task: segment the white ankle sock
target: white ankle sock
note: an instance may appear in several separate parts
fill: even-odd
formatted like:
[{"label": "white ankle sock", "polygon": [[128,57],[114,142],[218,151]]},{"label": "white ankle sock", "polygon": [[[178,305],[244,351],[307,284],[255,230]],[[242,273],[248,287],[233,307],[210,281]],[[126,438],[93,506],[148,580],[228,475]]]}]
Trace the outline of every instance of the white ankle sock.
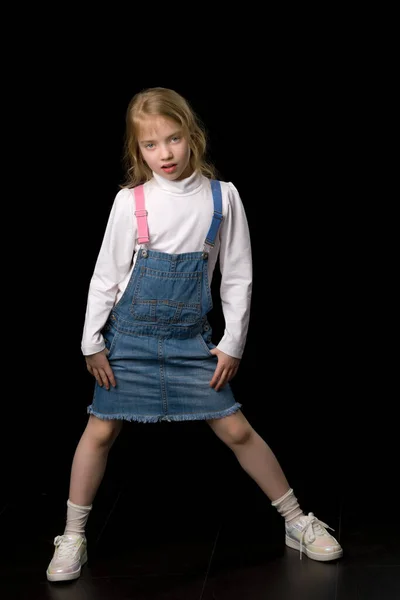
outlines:
[{"label": "white ankle sock", "polygon": [[282,497],[276,500],[271,503],[285,519],[285,523],[288,524],[297,520],[299,517],[304,516],[304,514],[299,505],[296,497],[294,496],[293,489],[289,489]]},{"label": "white ankle sock", "polygon": [[73,503],[68,500],[67,503],[67,519],[66,526],[64,531],[64,535],[72,534],[76,534],[85,535],[85,528],[92,506],[80,506]]}]

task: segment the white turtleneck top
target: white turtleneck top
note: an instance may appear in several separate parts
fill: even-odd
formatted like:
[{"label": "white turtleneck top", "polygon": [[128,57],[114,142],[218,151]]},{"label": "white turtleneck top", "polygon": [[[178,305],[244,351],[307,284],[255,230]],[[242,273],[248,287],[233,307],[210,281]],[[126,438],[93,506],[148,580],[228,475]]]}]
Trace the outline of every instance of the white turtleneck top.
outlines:
[{"label": "white turtleneck top", "polygon": [[[221,340],[212,340],[220,350],[233,357],[242,358],[248,330],[252,284],[252,266],[251,247],[248,224],[243,205],[237,190],[232,183],[221,182],[223,215],[215,245],[209,252],[208,269],[210,286],[218,255],[221,274],[220,297],[225,323],[224,333]],[[101,331],[113,307],[120,299],[129,281],[140,246],[137,242],[137,227],[133,190],[123,188],[116,194],[90,283],[81,348],[85,356],[101,351],[105,346]],[[203,251],[204,242],[212,221],[213,201],[209,179],[196,172],[182,181],[170,181],[154,173],[152,179],[144,184],[145,205],[148,212],[149,249],[172,254]]]}]

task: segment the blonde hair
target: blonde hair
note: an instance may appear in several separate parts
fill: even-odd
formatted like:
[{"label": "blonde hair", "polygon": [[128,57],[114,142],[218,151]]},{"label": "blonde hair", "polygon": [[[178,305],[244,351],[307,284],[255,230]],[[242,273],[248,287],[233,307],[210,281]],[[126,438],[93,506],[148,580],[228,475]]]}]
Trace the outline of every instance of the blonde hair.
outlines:
[{"label": "blonde hair", "polygon": [[126,181],[122,187],[133,187],[145,182],[152,178],[152,172],[143,159],[139,148],[137,135],[139,126],[143,119],[149,116],[161,116],[171,119],[180,125],[187,137],[190,149],[190,165],[194,171],[198,171],[207,177],[212,179],[217,177],[217,172],[214,166],[206,160],[206,133],[203,125],[186,99],[173,90],[160,87],[154,87],[143,90],[134,95],[128,106],[126,114],[126,127],[123,158],[126,169]]}]

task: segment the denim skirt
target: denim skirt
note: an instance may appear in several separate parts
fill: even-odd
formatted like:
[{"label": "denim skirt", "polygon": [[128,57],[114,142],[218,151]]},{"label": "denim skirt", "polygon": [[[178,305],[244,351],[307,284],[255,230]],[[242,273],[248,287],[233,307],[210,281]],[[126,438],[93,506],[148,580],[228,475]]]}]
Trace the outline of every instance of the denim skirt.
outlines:
[{"label": "denim skirt", "polygon": [[131,330],[112,315],[105,327],[103,334],[108,352],[108,358],[116,380],[116,388],[112,387],[108,390],[96,382],[92,404],[88,408],[88,412],[101,419],[113,419],[152,423],[163,421],[205,420],[224,417],[236,412],[241,408],[241,404],[236,402],[230,384],[217,391],[209,386],[217,365],[217,357],[209,352],[215,346],[211,341],[211,328],[207,320],[203,322],[200,330],[190,337],[176,337],[168,335],[168,327],[163,336],[159,327],[156,335],[145,335],[136,327]]}]

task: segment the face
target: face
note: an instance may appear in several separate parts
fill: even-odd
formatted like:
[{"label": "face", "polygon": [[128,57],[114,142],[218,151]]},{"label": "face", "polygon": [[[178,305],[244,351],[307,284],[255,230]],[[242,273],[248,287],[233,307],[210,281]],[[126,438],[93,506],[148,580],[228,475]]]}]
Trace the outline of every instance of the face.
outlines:
[{"label": "face", "polygon": [[147,117],[141,124],[138,137],[140,150],[143,158],[149,168],[157,174],[169,180],[178,181],[190,176],[192,172],[190,165],[190,150],[188,142],[179,124],[170,119],[159,116]]}]

